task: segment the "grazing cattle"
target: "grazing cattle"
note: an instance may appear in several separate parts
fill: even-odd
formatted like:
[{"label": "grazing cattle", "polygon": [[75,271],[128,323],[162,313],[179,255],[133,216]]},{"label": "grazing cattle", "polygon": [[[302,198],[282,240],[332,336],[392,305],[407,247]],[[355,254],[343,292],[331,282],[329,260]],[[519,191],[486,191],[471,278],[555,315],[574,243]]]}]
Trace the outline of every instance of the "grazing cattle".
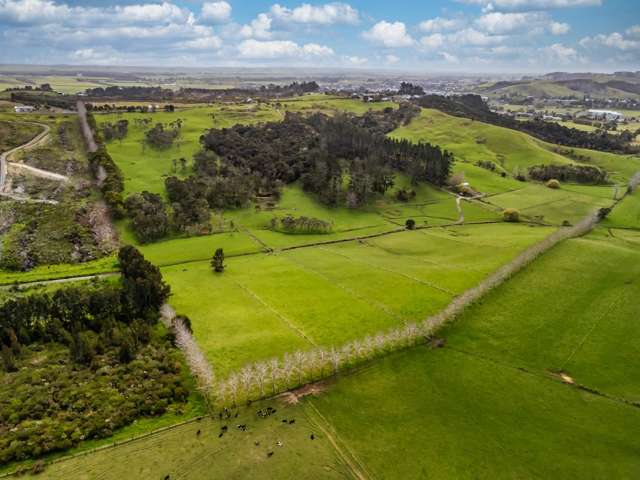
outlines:
[{"label": "grazing cattle", "polygon": [[221,438],[224,434],[224,432],[221,432],[218,437]]},{"label": "grazing cattle", "polygon": [[165,480],[170,480],[170,476],[169,474],[165,476],[164,479]]},{"label": "grazing cattle", "polygon": [[255,441],[254,444],[255,446],[259,446],[260,444],[260,442],[259,441]]},{"label": "grazing cattle", "polygon": [[284,420],[283,418],[282,423],[287,423],[288,422],[285,418]]},{"label": "grazing cattle", "polygon": [[313,433],[310,435],[310,439],[313,440],[315,439],[315,437]]},{"label": "grazing cattle", "polygon": [[226,432],[228,430],[228,426],[225,425],[221,427],[221,430]]},{"label": "grazing cattle", "polygon": [[295,419],[293,419],[288,422],[290,424],[294,424],[295,423]]},{"label": "grazing cattle", "polygon": [[198,437],[201,433],[201,430],[197,430],[196,434]]},{"label": "grazing cattle", "polygon": [[267,457],[270,457],[275,453],[272,451],[267,453]]}]

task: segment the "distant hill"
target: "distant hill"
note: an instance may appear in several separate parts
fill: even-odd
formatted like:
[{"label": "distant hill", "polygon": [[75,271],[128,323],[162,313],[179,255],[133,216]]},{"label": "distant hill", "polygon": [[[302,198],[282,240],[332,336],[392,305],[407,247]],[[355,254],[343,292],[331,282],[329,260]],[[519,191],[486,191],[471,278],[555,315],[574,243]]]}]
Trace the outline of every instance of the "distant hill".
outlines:
[{"label": "distant hill", "polygon": [[640,99],[640,72],[619,72],[612,74],[571,73],[554,72],[537,78],[527,78],[517,81],[501,81],[482,86],[479,92],[493,96],[524,97],[530,96],[535,97],[566,97],[581,98],[585,96],[597,98],[621,98]]}]

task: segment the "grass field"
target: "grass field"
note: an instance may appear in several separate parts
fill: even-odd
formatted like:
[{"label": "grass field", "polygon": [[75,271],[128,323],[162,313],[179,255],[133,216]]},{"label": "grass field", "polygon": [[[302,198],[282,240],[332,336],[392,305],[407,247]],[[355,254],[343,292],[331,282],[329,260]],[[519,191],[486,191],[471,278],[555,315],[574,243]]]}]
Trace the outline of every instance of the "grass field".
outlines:
[{"label": "grass field", "polygon": [[602,227],[596,232],[584,238],[570,240],[546,254],[531,267],[485,298],[481,303],[468,310],[450,329],[446,334],[458,348],[518,367],[524,367],[541,373],[564,371],[578,382],[608,394],[636,402],[640,402],[640,377],[633,361],[640,353],[638,346],[640,307],[635,300],[640,293],[640,250],[636,244],[612,236]]},{"label": "grass field", "polygon": [[486,172],[484,177],[492,178],[492,184],[485,185],[482,178],[476,178],[477,171],[481,169],[472,165],[479,160],[492,161],[509,174],[513,173],[514,168],[525,169],[533,165],[546,164],[566,164],[575,163],[572,157],[579,155],[587,162],[607,170],[614,181],[624,182],[640,168],[640,156],[621,155],[576,148],[561,147],[544,142],[517,131],[463,118],[451,116],[437,110],[423,109],[420,116],[415,119],[408,125],[395,130],[392,135],[416,141],[428,141],[439,145],[453,152],[457,160],[455,171],[464,171],[472,186],[486,193],[495,193],[516,188],[517,182],[511,179],[503,179],[494,173]]},{"label": "grass field", "polygon": [[[48,466],[41,478],[120,478],[127,458],[135,457],[132,468],[144,477],[206,478],[212,467],[224,478],[289,478],[303,464],[308,478],[354,477],[359,478],[613,478],[632,479],[640,475],[639,442],[635,432],[640,426],[640,410],[626,402],[640,400],[640,382],[633,359],[638,357],[638,287],[640,250],[624,239],[611,237],[606,228],[598,228],[592,235],[562,243],[472,307],[440,334],[447,340],[444,348],[432,350],[424,346],[395,354],[317,386],[320,393],[289,407],[278,401],[260,402],[243,411],[228,436],[217,438],[220,422],[205,420],[133,442]],[[380,245],[349,244],[335,248],[346,261],[340,265],[307,249],[268,259],[269,264],[237,276],[233,263],[223,277],[212,279],[213,290],[231,299],[235,294],[225,281],[251,282],[267,299],[271,288],[255,274],[269,268],[269,278],[282,287],[303,281],[300,273],[288,272],[286,261],[349,292],[369,297],[369,303],[393,316],[411,316],[414,312],[398,308],[415,303],[406,299],[425,296],[370,268],[398,268],[404,276],[426,275],[430,267],[420,268],[415,255],[432,248],[447,253],[446,265],[468,272],[472,265],[459,248],[455,250],[430,238],[430,243],[414,242],[410,235],[384,236]],[[233,323],[234,319],[247,318],[246,304],[252,301],[251,293],[218,313],[226,320],[219,325],[206,321],[218,342],[235,331],[252,336],[250,325]],[[467,226],[458,228],[454,240],[488,250],[505,244],[504,233],[462,234],[466,229],[481,230],[487,226]],[[459,282],[445,285],[453,291],[475,281],[433,265],[432,271]],[[286,307],[291,318],[307,301],[303,291],[299,299],[289,294],[276,308]],[[258,419],[254,412],[270,404],[278,410],[276,418]],[[562,382],[557,372],[562,372],[600,395]],[[447,239],[451,232],[407,232]],[[255,318],[268,332],[280,322]],[[248,425],[248,433],[233,430],[236,423]],[[303,280],[313,292],[320,290],[314,281]],[[264,337],[253,337],[254,344],[265,345]],[[483,265],[475,265],[476,275],[482,275]],[[390,291],[385,281],[401,286]],[[295,419],[296,424],[281,423],[281,419]],[[392,252],[396,255],[390,264],[386,256]],[[504,229],[529,227],[502,225]],[[261,312],[274,311],[262,304]],[[366,271],[356,270],[361,261]],[[368,250],[358,257],[357,249]]]},{"label": "grass field", "polygon": [[640,193],[638,190],[632,195],[627,196],[623,201],[619,203],[609,216],[604,220],[603,225],[609,227],[626,228],[640,230]]},{"label": "grass field", "polygon": [[208,261],[162,268],[163,275],[173,288],[171,303],[177,311],[190,317],[196,338],[218,372],[227,372],[246,363],[317,345],[336,345],[411,321],[417,321],[443,308],[453,297],[471,286],[526,247],[549,233],[549,228],[502,224],[495,224],[407,231],[362,241],[304,248],[268,255],[261,254],[228,259],[224,275],[213,275]]}]

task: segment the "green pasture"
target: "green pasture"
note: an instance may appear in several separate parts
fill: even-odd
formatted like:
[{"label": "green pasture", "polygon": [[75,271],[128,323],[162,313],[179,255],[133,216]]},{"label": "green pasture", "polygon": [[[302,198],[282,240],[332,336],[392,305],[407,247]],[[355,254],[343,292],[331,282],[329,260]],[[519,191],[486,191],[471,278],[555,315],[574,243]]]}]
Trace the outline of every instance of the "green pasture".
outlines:
[{"label": "green pasture", "polygon": [[640,307],[636,300],[640,294],[640,250],[638,243],[599,227],[595,232],[585,237],[567,241],[545,254],[532,265],[468,310],[443,334],[459,349],[517,367],[523,367],[539,373],[563,371],[579,383],[607,394],[636,402],[640,402],[640,376],[634,363],[640,352],[638,341],[640,337]]},{"label": "green pasture", "polygon": [[401,232],[364,240],[296,249],[268,255],[262,254],[228,258],[223,275],[213,274],[208,261],[161,268],[163,275],[172,288],[171,303],[179,313],[189,316],[197,340],[218,372],[227,372],[251,361],[262,360],[301,348],[310,348],[314,345],[336,345],[411,321],[418,321],[440,310],[456,295],[473,285],[527,247],[550,233],[550,228],[498,223],[491,225],[472,225]]},{"label": "green pasture", "polygon": [[541,374],[529,374],[505,364],[485,359],[481,355],[475,356],[458,351],[456,342],[450,339],[451,348],[432,350],[422,347],[390,356],[353,375],[342,377],[323,395],[304,402],[309,409],[319,412],[334,429],[335,434],[365,468],[368,478],[483,479],[545,478],[550,479],[579,478],[586,479],[619,478],[633,479],[640,474],[640,460],[637,455],[640,444],[635,432],[640,426],[640,411],[628,405],[582,392]]},{"label": "green pasture", "polygon": [[626,228],[640,230],[640,190],[636,190],[632,195],[629,195],[623,199],[603,222],[603,226],[609,227]]},{"label": "green pasture", "polygon": [[398,138],[406,138],[413,141],[427,141],[438,145],[454,153],[456,160],[474,163],[481,160],[492,161],[510,174],[515,167],[524,168],[538,164],[561,164],[572,163],[568,158],[541,148],[536,139],[511,129],[499,127],[468,119],[451,116],[437,110],[427,109],[422,109],[420,115],[412,120],[409,125],[401,127],[393,132],[392,136]]},{"label": "green pasture", "polygon": [[607,199],[606,190],[602,187],[570,186],[566,190],[564,184],[557,190],[551,189],[541,184],[533,183],[523,183],[521,189],[493,196],[487,200],[500,208],[517,208],[521,214],[527,217],[541,217],[544,222],[558,225],[566,220],[573,224],[602,207],[609,207],[614,203],[613,196],[614,189],[611,187],[607,188],[610,195]]},{"label": "green pasture", "polygon": [[[319,384],[320,394],[304,398],[294,406],[278,401],[260,402],[242,410],[238,418],[227,421],[205,419],[97,452],[48,465],[39,478],[55,480],[69,478],[114,480],[124,477],[209,479],[213,473],[221,478],[293,478],[303,471],[306,478],[398,478],[461,479],[564,478],[636,478],[640,472],[640,461],[635,453],[640,447],[636,433],[640,425],[640,412],[634,407],[577,390],[546,375],[531,374],[501,363],[458,351],[454,346],[437,350],[419,347],[384,358],[365,368]],[[277,413],[263,420],[255,413],[266,406],[273,406]],[[230,432],[218,438],[221,426],[227,425]],[[247,424],[247,432],[236,430],[235,424]]]}]

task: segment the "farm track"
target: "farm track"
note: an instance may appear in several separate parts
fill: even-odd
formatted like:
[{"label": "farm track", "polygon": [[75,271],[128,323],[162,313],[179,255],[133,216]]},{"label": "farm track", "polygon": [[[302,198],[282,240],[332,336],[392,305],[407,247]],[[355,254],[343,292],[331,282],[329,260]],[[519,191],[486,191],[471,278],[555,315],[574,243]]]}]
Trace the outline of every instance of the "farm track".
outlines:
[{"label": "farm track", "polygon": [[66,182],[70,179],[67,176],[34,167],[16,162],[9,162],[8,158],[18,151],[31,149],[46,143],[49,139],[50,129],[49,125],[37,122],[22,122],[36,125],[43,127],[43,131],[26,143],[10,150],[0,155],[0,195],[16,201],[38,203],[57,204],[58,202],[54,200],[48,200],[34,199],[27,196],[15,194],[10,192],[5,192],[6,185],[5,185],[8,172],[8,167],[24,170],[33,175],[47,179]]},{"label": "farm track", "polygon": [[8,164],[11,168],[15,168],[25,170],[34,175],[43,178],[66,182],[70,179],[67,176],[38,168],[27,165],[22,163],[14,162],[8,162]]},{"label": "farm track", "polygon": [[308,414],[310,422],[316,425],[328,439],[336,453],[341,460],[348,468],[355,479],[360,480],[366,480],[376,478],[367,471],[365,465],[358,459],[345,442],[340,439],[337,433],[331,424],[321,413],[313,403],[310,401],[306,403],[312,413],[311,415]]},{"label": "farm track", "polygon": [[44,128],[38,135],[27,142],[8,151],[1,154],[0,157],[0,195],[11,197],[12,194],[8,194],[4,192],[7,173],[7,165],[9,156],[21,150],[32,148],[39,145],[47,140],[51,128],[48,125],[36,122],[22,122],[37,125]]}]

